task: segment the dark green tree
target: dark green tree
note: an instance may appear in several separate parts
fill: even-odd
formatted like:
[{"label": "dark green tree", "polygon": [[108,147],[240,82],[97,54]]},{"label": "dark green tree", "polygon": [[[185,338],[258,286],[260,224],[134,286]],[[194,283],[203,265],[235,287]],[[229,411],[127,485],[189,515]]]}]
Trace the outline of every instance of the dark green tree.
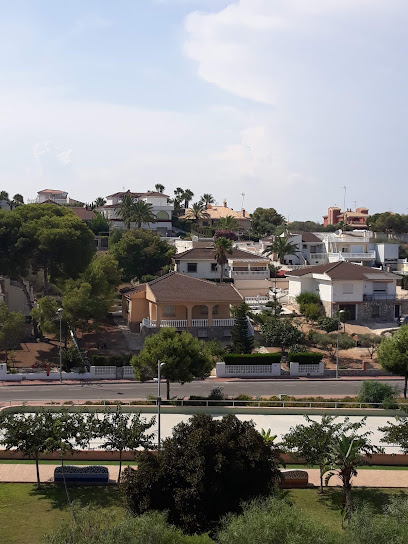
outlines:
[{"label": "dark green tree", "polygon": [[212,357],[204,341],[199,340],[186,331],[179,334],[175,329],[161,328],[160,332],[151,337],[145,339],[144,347],[140,353],[132,358],[131,363],[134,367],[136,377],[143,381],[157,377],[157,362],[165,363],[162,369],[162,376],[166,379],[167,391],[167,399],[170,400],[170,382],[179,382],[183,384],[191,381],[195,378],[205,378],[209,376],[214,365]]},{"label": "dark green tree", "polygon": [[285,220],[283,216],[277,212],[274,208],[257,208],[251,216],[252,222],[252,230],[254,234],[261,237],[270,235],[274,233],[277,226],[285,224]]},{"label": "dark green tree", "polygon": [[23,339],[24,337],[24,326],[25,318],[22,312],[10,312],[7,306],[4,302],[0,302],[0,349],[4,350],[6,362],[8,358],[8,351],[17,348]]},{"label": "dark green tree", "polygon": [[400,447],[404,454],[408,454],[408,418],[406,412],[405,415],[396,417],[396,423],[388,421],[387,425],[380,427],[377,429],[385,434],[381,439],[381,442],[394,445],[396,444]]},{"label": "dark green tree", "polygon": [[296,244],[290,241],[290,236],[275,236],[274,240],[271,244],[267,246],[263,252],[265,254],[268,256],[272,254],[276,254],[277,258],[281,264],[283,264],[285,255],[290,255],[298,253],[298,248]]},{"label": "dark green tree", "polygon": [[254,346],[254,338],[250,331],[248,319],[249,306],[243,301],[239,306],[235,308],[235,323],[231,330],[232,350],[233,353],[240,353],[247,354],[251,353]]},{"label": "dark green tree", "polygon": [[224,268],[228,261],[228,255],[231,255],[233,251],[232,248],[232,240],[222,237],[218,237],[215,241],[214,245],[215,247],[215,255],[214,257],[217,263],[220,267],[220,283],[224,282],[223,281]]},{"label": "dark green tree", "polygon": [[107,219],[100,213],[96,211],[95,214],[95,218],[91,219],[88,224],[88,225],[90,229],[95,235],[99,235],[101,233],[109,233],[109,223]]},{"label": "dark green tree", "polygon": [[269,495],[280,476],[278,468],[276,448],[270,443],[265,442],[262,436],[256,430],[253,422],[243,422],[231,414],[217,421],[207,414],[199,414],[192,417],[188,423],[181,423],[174,427],[172,436],[163,441],[160,453],[157,457],[147,453],[140,455],[137,472],[126,470],[123,487],[128,507],[133,513],[138,514],[151,510],[166,510],[170,522],[180,527],[187,533],[201,533],[214,530],[222,517],[229,512],[240,512],[242,501],[261,496]]},{"label": "dark green tree", "polygon": [[147,223],[147,224],[156,222],[156,218],[153,212],[153,205],[142,200],[139,200],[134,203],[132,216],[132,220],[137,224],[137,228],[140,229],[143,223]]},{"label": "dark green tree", "polygon": [[123,271],[122,280],[129,281],[134,278],[138,279],[147,274],[154,275],[164,267],[171,264],[173,255],[175,254],[175,248],[171,246],[158,235],[151,231],[141,229],[139,230],[125,232],[117,242],[111,248],[111,254],[118,262],[120,267]]},{"label": "dark green tree", "polygon": [[104,206],[106,203],[106,199],[102,197],[97,197],[94,202],[95,207],[98,208]]}]

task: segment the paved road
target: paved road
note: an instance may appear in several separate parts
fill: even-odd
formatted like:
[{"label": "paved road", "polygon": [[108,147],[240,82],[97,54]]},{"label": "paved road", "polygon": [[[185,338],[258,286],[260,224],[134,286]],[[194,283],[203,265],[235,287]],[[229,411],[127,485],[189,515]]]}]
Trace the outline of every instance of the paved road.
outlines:
[{"label": "paved road", "polygon": [[[327,380],[317,381],[295,380],[253,381],[225,382],[209,380],[197,381],[185,385],[171,384],[171,396],[186,397],[193,395],[206,396],[215,387],[223,387],[224,394],[235,396],[243,393],[255,396],[267,396],[280,394],[309,396],[324,395],[336,396],[341,395],[353,395],[359,390],[362,382],[346,380],[336,381]],[[106,383],[54,384],[0,387],[0,402],[7,401],[16,401],[85,400],[144,399],[149,395],[157,395],[157,384],[153,382],[147,383]],[[400,380],[386,380],[388,384],[397,387],[400,392],[404,383]],[[165,393],[165,385],[163,381],[162,386],[162,397]]]}]

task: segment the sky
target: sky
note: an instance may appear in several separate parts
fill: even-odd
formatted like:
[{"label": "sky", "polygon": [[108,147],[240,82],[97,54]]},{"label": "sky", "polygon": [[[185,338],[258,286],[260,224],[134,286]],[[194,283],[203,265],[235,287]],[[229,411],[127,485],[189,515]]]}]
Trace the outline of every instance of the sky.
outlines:
[{"label": "sky", "polygon": [[86,202],[125,189],[145,192],[161,182],[170,196],[176,187],[190,188],[198,199],[204,192],[213,194],[217,202],[252,212],[256,207],[274,207],[289,220],[321,220],[330,205],[342,206],[346,194],[346,207],[367,206],[372,213],[390,210],[408,214],[408,32],[408,2],[402,0],[109,0],[6,0],[0,0],[0,189],[32,199],[44,188],[67,190],[72,198]]}]

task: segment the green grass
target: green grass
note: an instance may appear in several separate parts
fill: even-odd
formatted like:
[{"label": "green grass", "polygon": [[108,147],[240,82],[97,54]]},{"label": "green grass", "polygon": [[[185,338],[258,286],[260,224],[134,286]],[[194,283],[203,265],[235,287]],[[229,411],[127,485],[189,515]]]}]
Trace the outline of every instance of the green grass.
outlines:
[{"label": "green grass", "polygon": [[[328,488],[323,494],[319,494],[317,489],[296,489],[284,490],[284,494],[296,508],[300,508],[308,515],[312,518],[325,524],[335,530],[341,531],[341,516],[340,512],[341,508],[343,494],[341,488]],[[381,514],[383,508],[387,503],[391,495],[399,495],[408,497],[408,490],[395,488],[356,488],[352,490],[352,496],[354,505],[365,504],[370,504],[376,513]]]},{"label": "green grass", "polygon": [[[43,485],[41,489],[37,491],[35,485],[29,484],[10,484],[0,483],[0,543],[5,544],[37,544],[41,543],[43,535],[60,526],[63,521],[69,520],[71,513],[63,487],[52,484]],[[120,515],[124,512],[121,495],[115,486],[97,487],[72,487],[68,489],[72,500],[77,500],[83,507],[91,502],[103,509],[114,509]]]}]

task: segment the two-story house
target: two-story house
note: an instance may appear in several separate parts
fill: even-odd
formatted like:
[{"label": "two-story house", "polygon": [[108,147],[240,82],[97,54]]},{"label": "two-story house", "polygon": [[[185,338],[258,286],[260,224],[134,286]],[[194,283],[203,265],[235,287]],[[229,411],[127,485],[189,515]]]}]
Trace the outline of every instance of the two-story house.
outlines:
[{"label": "two-story house", "polygon": [[[169,202],[169,196],[158,192],[133,192],[129,191],[118,192],[106,197],[106,204],[98,209],[110,223],[112,227],[121,228],[125,228],[125,224],[121,218],[119,211],[124,195],[129,194],[136,200],[145,202],[152,205],[151,211],[155,217],[155,222],[141,224],[144,229],[155,230],[160,234],[165,236],[172,231],[172,216],[175,205]],[[130,227],[136,226],[133,222]]]},{"label": "two-story house", "polygon": [[[251,218],[244,208],[240,211],[237,211],[227,206],[227,202],[225,200],[222,206],[208,204],[205,211],[199,219],[197,223],[199,228],[211,227],[216,229],[221,219],[228,217],[233,217],[238,225],[238,229],[241,233],[249,230],[251,226]],[[191,211],[187,208],[184,214],[180,216],[180,219],[191,219]]]},{"label": "two-story house", "polygon": [[285,273],[289,280],[289,303],[296,304],[296,298],[300,293],[309,292],[319,294],[326,314],[331,317],[340,309],[347,310],[350,321],[367,322],[373,321],[382,322],[389,322],[393,321],[403,314],[408,313],[408,299],[401,298],[397,295],[396,278],[394,274],[344,261],[334,262],[295,270]]}]

